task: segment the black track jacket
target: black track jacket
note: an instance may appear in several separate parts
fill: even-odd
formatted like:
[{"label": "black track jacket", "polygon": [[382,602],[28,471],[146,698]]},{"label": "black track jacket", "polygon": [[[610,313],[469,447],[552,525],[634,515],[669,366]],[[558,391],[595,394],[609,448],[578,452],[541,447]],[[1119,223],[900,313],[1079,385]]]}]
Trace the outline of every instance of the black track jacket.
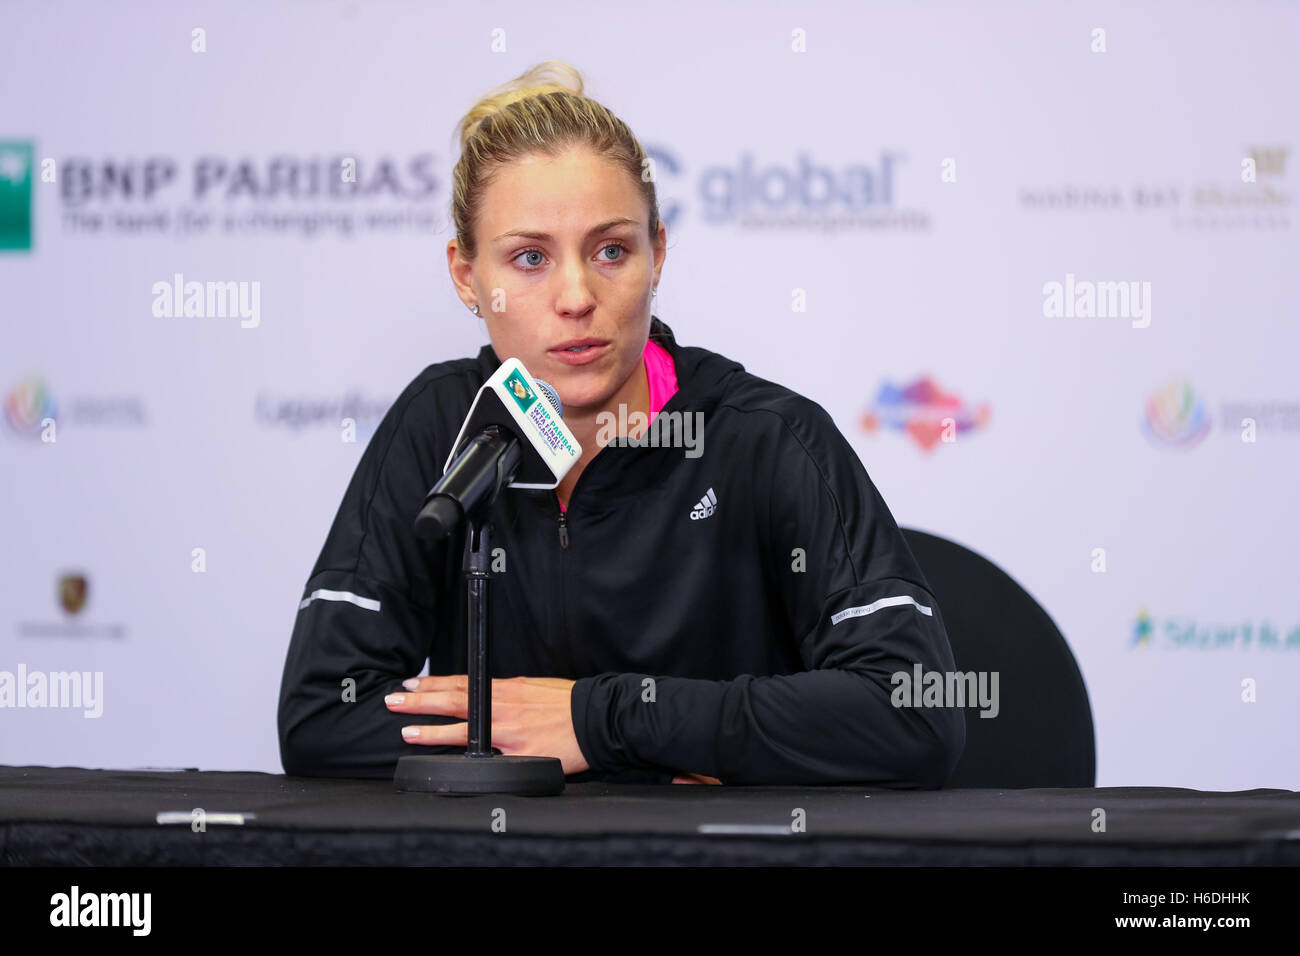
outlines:
[{"label": "black track jacket", "polygon": [[[581,474],[563,518],[554,491],[505,489],[492,512],[492,543],[505,563],[491,581],[490,677],[536,676],[574,679],[571,720],[590,770],[568,779],[667,783],[676,772],[714,776],[726,784],[869,784],[906,788],[942,786],[966,743],[961,708],[893,706],[891,674],[955,670],[941,613],[898,527],[856,454],[821,406],[706,349],[678,345],[670,328],[653,317],[650,334],[674,359],[679,388],[660,413],[660,445],[606,445]],[[476,356],[432,364],[404,389],[368,443],[301,597],[282,679],[277,721],[285,772],[305,776],[388,777],[402,754],[464,752],[464,748],[408,745],[399,734],[402,725],[455,723],[452,717],[390,713],[382,699],[428,664],[431,675],[468,672],[460,539],[432,547],[416,539],[411,528],[479,388],[501,362],[489,344]],[[685,423],[677,411],[704,423],[702,443],[687,449]]]}]

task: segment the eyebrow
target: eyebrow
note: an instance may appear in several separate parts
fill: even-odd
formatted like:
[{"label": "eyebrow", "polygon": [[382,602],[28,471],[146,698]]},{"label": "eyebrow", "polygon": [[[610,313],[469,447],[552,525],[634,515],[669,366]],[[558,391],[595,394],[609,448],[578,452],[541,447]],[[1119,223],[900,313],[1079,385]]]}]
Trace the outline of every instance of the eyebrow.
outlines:
[{"label": "eyebrow", "polygon": [[[540,241],[548,241],[553,238],[550,234],[542,232],[523,230],[513,230],[497,236],[491,241],[495,242],[509,238],[522,238]],[[639,221],[625,217],[621,217],[605,221],[595,226],[586,233],[587,237],[606,231],[616,226],[639,225]]]}]

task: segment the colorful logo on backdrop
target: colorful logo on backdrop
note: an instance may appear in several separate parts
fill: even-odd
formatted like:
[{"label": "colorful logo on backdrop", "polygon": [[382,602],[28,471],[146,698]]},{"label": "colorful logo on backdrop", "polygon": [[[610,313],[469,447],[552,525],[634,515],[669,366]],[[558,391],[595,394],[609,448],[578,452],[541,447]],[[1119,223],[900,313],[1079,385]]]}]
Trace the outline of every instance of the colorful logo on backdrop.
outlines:
[{"label": "colorful logo on backdrop", "polygon": [[1173,381],[1163,386],[1148,398],[1142,425],[1147,438],[1154,443],[1168,446],[1188,448],[1198,444],[1209,433],[1211,422],[1204,402],[1189,383],[1182,381]]},{"label": "colorful logo on backdrop", "polygon": [[1131,642],[1131,647],[1138,648],[1145,648],[1150,646],[1150,642],[1152,630],[1151,616],[1145,608],[1140,608],[1133,630]]},{"label": "colorful logo on backdrop", "polygon": [[[1162,386],[1146,400],[1140,426],[1148,441],[1158,446],[1187,449],[1198,445],[1216,425],[1216,416],[1208,411],[1210,401],[1187,381],[1175,380]],[[1216,428],[1222,434],[1243,442],[1253,442],[1264,436],[1271,438],[1300,437],[1300,401],[1292,399],[1254,398],[1220,401]]]},{"label": "colorful logo on backdrop", "polygon": [[1187,616],[1154,617],[1143,606],[1138,612],[1130,636],[1129,649],[1148,649],[1205,651],[1230,650],[1300,651],[1300,622],[1286,630],[1267,620],[1259,621],[1242,620],[1234,623],[1206,622]]},{"label": "colorful logo on backdrop", "polygon": [[991,417],[989,402],[973,404],[955,393],[945,391],[930,376],[923,376],[908,384],[900,386],[887,381],[882,384],[874,400],[860,420],[861,428],[870,434],[886,429],[905,433],[927,453],[942,441],[950,443],[959,437],[987,427]]},{"label": "colorful logo on backdrop", "polygon": [[88,594],[88,584],[86,576],[81,573],[71,573],[62,575],[59,579],[59,598],[61,607],[70,615],[74,615],[80,612],[85,605]]},{"label": "colorful logo on backdrop", "polygon": [[4,419],[9,430],[15,434],[26,437],[40,438],[45,420],[58,420],[57,405],[51,392],[44,380],[38,377],[32,377],[25,380],[9,391],[4,397],[3,408]]},{"label": "colorful logo on backdrop", "polygon": [[47,443],[56,441],[58,431],[66,425],[77,429],[107,427],[139,428],[149,425],[149,417],[143,400],[140,396],[127,393],[113,393],[92,395],[75,394],[61,406],[54,398],[51,389],[42,377],[33,374],[6,393],[3,399],[3,418],[6,431],[25,438],[35,438]]},{"label": "colorful logo on backdrop", "polygon": [[0,141],[0,251],[21,251],[30,250],[32,245],[32,194],[34,151],[33,144],[28,141]]}]

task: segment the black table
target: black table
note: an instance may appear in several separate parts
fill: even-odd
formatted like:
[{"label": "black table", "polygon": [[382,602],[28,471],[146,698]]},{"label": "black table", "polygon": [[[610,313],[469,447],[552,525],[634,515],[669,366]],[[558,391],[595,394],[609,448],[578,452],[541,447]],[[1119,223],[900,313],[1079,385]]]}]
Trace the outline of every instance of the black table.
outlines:
[{"label": "black table", "polygon": [[[0,864],[30,866],[450,865],[455,866],[588,865],[1225,866],[1290,866],[1300,864],[1300,792],[1272,789],[1226,792],[1150,787],[1075,789],[899,791],[858,787],[741,787],[576,783],[556,797],[464,796],[399,793],[385,780],[301,778],[254,772],[132,771],[0,766]],[[1093,830],[1098,807],[1105,813],[1105,832]]]}]

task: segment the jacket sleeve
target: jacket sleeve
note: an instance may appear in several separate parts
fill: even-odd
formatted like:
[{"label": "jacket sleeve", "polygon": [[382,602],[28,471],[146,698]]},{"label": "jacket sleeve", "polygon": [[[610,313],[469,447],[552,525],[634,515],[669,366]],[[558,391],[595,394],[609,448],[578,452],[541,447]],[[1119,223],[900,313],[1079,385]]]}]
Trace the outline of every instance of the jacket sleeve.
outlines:
[{"label": "jacket sleeve", "polygon": [[820,406],[803,398],[796,415],[780,418],[779,437],[755,454],[754,493],[757,521],[766,523],[762,543],[768,584],[779,591],[786,619],[782,624],[798,647],[805,671],[786,675],[742,676],[727,681],[655,676],[656,702],[641,703],[643,675],[603,674],[577,681],[574,690],[575,733],[591,767],[659,766],[716,777],[726,785],[867,784],[905,788],[939,788],[954,769],[965,745],[965,718],[961,708],[894,706],[895,674],[914,670],[952,672],[955,665],[939,608],[893,518],[855,452]]},{"label": "jacket sleeve", "polygon": [[[413,441],[414,434],[428,432],[411,405],[418,393],[411,387],[388,412],[367,447],[350,482],[319,557],[300,598],[282,678],[277,718],[282,765],[290,776],[391,777],[399,757],[408,753],[463,753],[464,746],[413,746],[402,739],[400,729],[413,721],[410,715],[390,713],[382,700],[387,693],[402,690],[401,681],[421,673],[435,637],[436,602],[456,593],[444,575],[454,574],[445,545],[430,549],[416,541],[412,529],[415,514],[440,470],[432,460],[431,443]],[[420,715],[418,723],[452,723],[456,718]]]}]

